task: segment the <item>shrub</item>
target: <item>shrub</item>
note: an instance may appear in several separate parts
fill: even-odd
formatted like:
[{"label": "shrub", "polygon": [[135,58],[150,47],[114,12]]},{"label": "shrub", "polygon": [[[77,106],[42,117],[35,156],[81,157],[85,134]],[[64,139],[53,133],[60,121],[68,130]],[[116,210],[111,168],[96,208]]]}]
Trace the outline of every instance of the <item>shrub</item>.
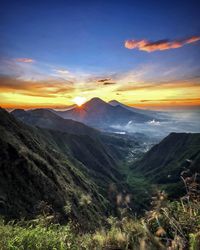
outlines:
[{"label": "shrub", "polygon": [[48,227],[39,224],[35,226],[35,225],[24,226],[16,224],[11,223],[7,224],[7,225],[1,222],[0,229],[0,250],[25,250],[29,249],[34,250],[40,250],[44,249],[45,250],[56,249],[60,250],[69,249],[69,250],[74,249],[78,249],[77,247],[75,235],[72,232],[69,225],[65,226],[58,225],[52,224]]}]

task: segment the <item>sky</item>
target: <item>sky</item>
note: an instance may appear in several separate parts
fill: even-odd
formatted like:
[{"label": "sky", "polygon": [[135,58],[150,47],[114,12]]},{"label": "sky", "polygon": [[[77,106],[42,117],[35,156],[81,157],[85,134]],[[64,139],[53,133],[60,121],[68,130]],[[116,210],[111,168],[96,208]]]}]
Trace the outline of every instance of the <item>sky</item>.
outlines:
[{"label": "sky", "polygon": [[91,97],[99,97],[106,101],[114,99],[129,105],[144,108],[192,107],[200,106],[200,21],[199,17],[200,1],[185,1],[150,1],[105,0],[100,1],[76,0],[39,1],[1,0],[0,20],[0,106],[7,108],[25,108],[42,107],[63,108],[74,103],[78,96],[88,101]]}]

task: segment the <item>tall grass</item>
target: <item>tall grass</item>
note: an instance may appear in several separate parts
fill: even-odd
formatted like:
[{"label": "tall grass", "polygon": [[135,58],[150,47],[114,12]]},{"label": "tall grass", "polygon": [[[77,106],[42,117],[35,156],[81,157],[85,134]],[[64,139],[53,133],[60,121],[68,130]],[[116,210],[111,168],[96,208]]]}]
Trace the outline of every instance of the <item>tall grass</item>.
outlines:
[{"label": "tall grass", "polygon": [[5,225],[2,221],[0,227],[0,249],[3,250],[25,250],[54,249],[64,250],[65,249],[78,249],[76,243],[75,235],[72,232],[69,226],[52,225],[48,227],[39,224],[35,226],[31,225],[27,226],[15,224],[9,224]]},{"label": "tall grass", "polygon": [[[95,232],[83,233],[81,229],[73,226],[75,225],[71,222],[66,225],[55,224],[55,220],[49,215],[48,210],[45,214],[44,209],[40,216],[36,219],[31,221],[22,221],[5,223],[2,219],[0,222],[0,250],[38,250],[43,249],[62,250],[66,249],[75,250],[98,250],[102,249],[113,250],[119,249],[148,250],[160,249],[173,250],[182,250],[186,249],[193,250],[200,250],[200,193],[198,175],[188,177],[181,175],[186,188],[186,195],[177,201],[169,201],[165,192],[159,190],[152,198],[152,207],[142,218],[138,218],[127,216],[121,216],[121,219],[113,217],[108,217],[107,222],[108,226],[99,228]],[[89,199],[84,197],[82,202]],[[84,228],[84,225],[79,226]]]}]

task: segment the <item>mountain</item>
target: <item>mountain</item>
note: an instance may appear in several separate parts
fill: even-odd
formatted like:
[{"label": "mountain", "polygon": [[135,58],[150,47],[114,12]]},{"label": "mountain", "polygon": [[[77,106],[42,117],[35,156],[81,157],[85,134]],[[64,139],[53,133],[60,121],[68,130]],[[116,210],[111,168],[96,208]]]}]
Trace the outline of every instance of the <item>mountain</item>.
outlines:
[{"label": "mountain", "polygon": [[171,133],[158,144],[154,146],[138,161],[132,166],[132,171],[140,172],[144,177],[148,178],[151,182],[163,185],[165,185],[170,193],[174,196],[179,195],[179,191],[184,188],[180,176],[182,171],[186,171],[190,175],[196,173],[200,173],[200,133]]},{"label": "mountain", "polygon": [[145,109],[141,109],[133,107],[128,106],[119,102],[120,101],[112,100],[108,102],[110,103],[109,104],[116,107],[116,106],[120,106],[128,110],[136,112],[140,114],[147,115],[147,116],[151,116],[158,119],[163,118],[162,115],[163,117],[164,113],[160,111],[150,110]]},{"label": "mountain", "polygon": [[[27,125],[17,119],[11,114],[0,108],[0,141],[1,145],[0,152],[0,213],[10,218],[29,217],[34,217],[38,205],[42,200],[53,206],[54,211],[60,213],[62,218],[67,217],[82,223],[89,228],[101,221],[104,216],[117,211],[116,197],[120,191],[126,192],[130,191],[122,175],[118,170],[118,163],[121,157],[117,147],[113,147],[111,143],[116,142],[115,138],[110,137],[110,142],[103,143],[104,135],[102,141],[93,136],[73,134],[54,130],[45,129]],[[65,206],[70,207],[70,213],[66,215]],[[123,148],[124,146],[123,141],[120,141]],[[48,113],[48,117],[52,115]]]},{"label": "mountain", "polygon": [[[172,133],[146,153],[129,168],[129,164],[124,164],[129,149],[138,146],[137,142],[131,141],[124,137],[104,133],[73,121],[65,120],[48,110],[34,110],[30,111],[16,110],[11,114],[0,108],[0,213],[10,218],[33,218],[37,213],[37,206],[43,201],[51,205],[54,211],[60,214],[62,219],[71,219],[85,224],[85,228],[94,228],[105,216],[112,215],[117,216],[118,207],[126,207],[123,201],[119,206],[116,202],[118,195],[123,197],[130,194],[132,198],[129,207],[141,212],[143,207],[147,208],[152,194],[152,184],[165,188],[171,197],[176,197],[182,195],[184,188],[180,176],[181,172],[185,171],[189,174],[200,173],[200,134],[182,133]],[[62,122],[73,122],[73,132],[61,126]],[[78,133],[76,126],[81,126],[85,129],[88,129],[87,133]],[[71,209],[66,214],[66,207]],[[56,131],[56,123],[59,127]],[[45,128],[40,125],[44,124]]]},{"label": "mountain", "polygon": [[21,109],[17,109],[11,112],[16,118],[29,125],[58,131],[78,135],[87,135],[95,139],[112,148],[112,154],[115,150],[115,153],[118,159],[120,159],[127,155],[130,148],[136,146],[138,147],[140,143],[137,142],[138,139],[134,137],[130,138],[130,137],[107,133],[99,131],[84,124],[70,119],[64,119],[52,111],[45,109],[38,109],[26,111]]},{"label": "mountain", "polygon": [[45,128],[66,132],[74,134],[85,135],[95,135],[97,131],[96,130],[85,125],[79,122],[74,121],[67,119],[69,120],[64,119],[56,114],[56,113],[50,110],[46,109],[38,109],[26,111],[22,109],[16,109],[11,112],[17,119],[18,119],[30,125]]},{"label": "mountain", "polygon": [[105,102],[99,98],[92,98],[92,99],[84,104],[80,107],[76,107],[76,108],[59,113],[59,115],[66,119],[70,119],[81,122],[90,126],[98,128],[104,128],[109,127],[113,125],[125,125],[130,121],[138,123],[146,122],[153,119],[151,116],[146,115],[135,112],[127,109],[119,105],[117,106],[113,106],[108,103]]}]

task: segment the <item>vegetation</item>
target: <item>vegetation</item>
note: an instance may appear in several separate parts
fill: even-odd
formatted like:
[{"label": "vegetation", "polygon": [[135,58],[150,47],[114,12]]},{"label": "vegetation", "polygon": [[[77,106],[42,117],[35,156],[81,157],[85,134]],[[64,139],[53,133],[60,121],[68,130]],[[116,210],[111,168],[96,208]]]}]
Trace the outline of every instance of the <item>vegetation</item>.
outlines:
[{"label": "vegetation", "polygon": [[125,151],[133,145],[126,137],[122,140],[118,137],[105,134],[98,134],[98,137],[91,137],[86,134],[72,134],[64,132],[29,126],[17,120],[5,111],[0,108],[0,141],[1,145],[0,158],[0,213],[2,217],[0,224],[0,250],[71,249],[77,250],[128,249],[152,250],[156,249],[179,250],[185,249],[200,250],[200,176],[198,175],[200,159],[199,148],[199,134],[171,134],[159,144],[154,147],[137,162],[133,164],[129,162],[119,166],[126,155]]},{"label": "vegetation", "polygon": [[180,178],[181,171],[189,172],[188,171],[192,174],[200,172],[200,133],[171,133],[158,144],[153,147],[140,159],[133,164],[132,169],[133,173],[137,172],[152,183],[161,185],[163,189],[165,189],[170,196],[170,198],[179,198],[184,192],[184,187]]},{"label": "vegetation", "polygon": [[[51,223],[56,215],[51,215],[51,210],[47,204],[42,204],[41,214],[38,218],[31,221],[23,221],[6,223],[2,220],[0,224],[0,250],[23,250],[30,249],[34,250],[47,249],[56,249],[60,250],[69,249],[79,250],[122,249],[135,249],[148,250],[159,249],[176,250],[185,249],[198,250],[200,247],[200,200],[199,177],[197,174],[191,177],[184,177],[182,176],[187,192],[180,200],[171,202],[167,198],[167,196],[164,191],[158,191],[152,198],[152,208],[141,218],[136,218],[126,215],[121,218],[111,217],[107,218],[107,226],[103,226],[94,232],[83,233],[80,225],[70,222],[66,225],[62,225]],[[89,197],[85,197],[80,201],[90,203]],[[122,210],[121,215],[126,214]]]},{"label": "vegetation", "polygon": [[[112,149],[112,144],[117,145],[118,139],[109,137],[108,145],[95,137],[93,138],[89,136],[44,129],[29,126],[17,120],[11,114],[0,108],[0,142],[1,146],[0,157],[0,214],[5,215],[7,219],[18,219],[22,217],[29,219],[33,218],[37,213],[37,205],[42,201],[48,202],[64,221],[72,219],[83,223],[85,228],[93,228],[100,224],[106,216],[116,211],[116,207],[115,196],[118,190],[127,190],[128,187],[122,181],[122,176],[117,169],[117,161],[120,160],[117,156],[117,148]],[[71,211],[66,215],[64,208],[66,204],[71,206]],[[108,190],[110,185],[116,186],[110,193]],[[106,136],[104,136],[102,141],[106,141]]]}]

